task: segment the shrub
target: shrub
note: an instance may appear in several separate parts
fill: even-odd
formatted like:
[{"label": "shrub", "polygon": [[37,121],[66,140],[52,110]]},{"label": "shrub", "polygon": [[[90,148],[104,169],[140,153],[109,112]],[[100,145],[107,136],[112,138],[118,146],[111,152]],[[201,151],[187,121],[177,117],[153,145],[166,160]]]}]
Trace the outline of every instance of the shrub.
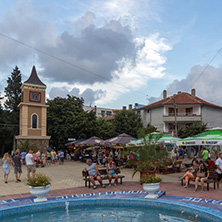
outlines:
[{"label": "shrub", "polygon": [[30,177],[27,181],[27,185],[31,186],[32,187],[46,186],[50,184],[51,184],[50,179],[50,178],[45,175],[40,173],[36,173],[35,177]]},{"label": "shrub", "polygon": [[140,182],[141,184],[146,183],[158,183],[162,181],[163,180],[159,177],[154,176],[156,175],[145,175],[147,176],[142,176],[142,179],[141,177]]}]

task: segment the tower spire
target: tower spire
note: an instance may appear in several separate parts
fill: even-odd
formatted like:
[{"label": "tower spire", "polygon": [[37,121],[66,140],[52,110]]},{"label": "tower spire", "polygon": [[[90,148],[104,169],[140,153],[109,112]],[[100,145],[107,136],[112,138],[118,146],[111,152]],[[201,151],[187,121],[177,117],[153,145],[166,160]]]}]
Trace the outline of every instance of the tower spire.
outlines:
[{"label": "tower spire", "polygon": [[31,74],[28,80],[23,83],[26,83],[38,85],[41,85],[46,86],[39,78],[37,74],[35,66],[33,66]]}]

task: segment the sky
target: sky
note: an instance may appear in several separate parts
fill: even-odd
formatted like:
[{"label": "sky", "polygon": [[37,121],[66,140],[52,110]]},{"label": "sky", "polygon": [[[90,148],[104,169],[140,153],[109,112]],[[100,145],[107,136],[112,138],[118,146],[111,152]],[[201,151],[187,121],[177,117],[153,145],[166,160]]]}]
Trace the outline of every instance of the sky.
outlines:
[{"label": "sky", "polygon": [[222,21],[221,9],[222,1],[218,0],[136,0],[44,0],[0,0],[0,91],[2,96],[7,83],[7,79],[17,64],[22,74],[22,82],[27,80],[34,64],[40,78],[47,86],[47,98],[52,99],[58,96],[65,97],[69,94],[74,96],[83,97],[85,101],[85,105],[89,105],[108,108],[121,108],[130,104],[140,103],[146,105],[162,98],[162,93],[166,88],[168,97],[180,91],[190,93],[191,89],[195,87],[197,96],[207,101],[222,106],[222,31],[221,27]]}]

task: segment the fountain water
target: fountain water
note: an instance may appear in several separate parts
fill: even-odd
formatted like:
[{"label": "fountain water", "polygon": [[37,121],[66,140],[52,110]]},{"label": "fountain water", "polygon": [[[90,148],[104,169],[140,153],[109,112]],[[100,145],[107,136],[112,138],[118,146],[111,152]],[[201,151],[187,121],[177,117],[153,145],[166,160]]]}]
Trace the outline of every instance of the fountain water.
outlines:
[{"label": "fountain water", "polygon": [[67,201],[65,201],[66,217],[66,221],[69,222],[70,221],[69,210],[69,202]]}]

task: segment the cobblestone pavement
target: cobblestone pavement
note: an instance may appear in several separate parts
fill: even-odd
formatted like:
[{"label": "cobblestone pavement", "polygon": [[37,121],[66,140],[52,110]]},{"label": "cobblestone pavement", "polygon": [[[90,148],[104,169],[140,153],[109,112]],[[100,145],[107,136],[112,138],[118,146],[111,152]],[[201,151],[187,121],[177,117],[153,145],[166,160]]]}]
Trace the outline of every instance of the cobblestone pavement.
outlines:
[{"label": "cobblestone pavement", "polygon": [[[85,193],[100,192],[132,190],[142,190],[142,186],[138,183],[139,177],[139,172],[132,179],[132,174],[133,170],[126,168],[121,170],[121,175],[124,175],[123,185],[119,185],[116,187],[99,188],[95,190],[84,187],[84,182],[81,174],[86,164],[81,162],[72,161],[66,161],[64,165],[58,165],[58,163],[42,168],[37,168],[37,172],[43,173],[51,177],[52,183],[50,190],[49,197],[78,194]],[[166,195],[175,196],[182,196],[198,198],[204,198],[208,199],[221,200],[221,191],[222,183],[219,191],[218,189],[214,190],[213,188],[213,184],[210,184],[210,191],[200,192],[193,193],[194,187],[194,183],[190,184],[190,186],[185,190],[178,180],[179,175],[180,177],[184,173],[172,173],[174,174],[159,175],[164,180],[161,184],[160,190],[166,191]],[[11,171],[9,177],[7,185],[4,182],[2,168],[0,171],[0,200],[18,198],[30,196],[29,191],[29,187],[25,184],[26,180],[26,168],[27,167],[23,166],[23,173],[21,178],[22,182],[18,183],[15,183],[14,170],[11,166]],[[107,183],[108,181],[104,182]]]},{"label": "cobblestone pavement", "polygon": [[[86,164],[78,161],[66,161],[63,166],[58,164],[58,163],[42,168],[37,168],[37,172],[40,172],[45,174],[51,178],[52,182],[52,184],[50,190],[64,189],[84,186],[84,182],[82,176],[82,170],[85,168]],[[10,172],[7,185],[4,182],[3,171],[4,170],[0,169],[0,196],[12,194],[27,193],[29,192],[29,187],[25,184],[26,180],[26,172],[27,174],[26,166],[23,166],[22,172],[23,171],[21,178],[22,182],[18,183],[16,183],[14,172],[14,168],[11,166]],[[125,176],[124,182],[125,181],[138,181],[139,175],[140,174],[136,175],[135,176],[132,180],[132,169],[123,169],[122,171],[121,169],[121,174]]]}]

